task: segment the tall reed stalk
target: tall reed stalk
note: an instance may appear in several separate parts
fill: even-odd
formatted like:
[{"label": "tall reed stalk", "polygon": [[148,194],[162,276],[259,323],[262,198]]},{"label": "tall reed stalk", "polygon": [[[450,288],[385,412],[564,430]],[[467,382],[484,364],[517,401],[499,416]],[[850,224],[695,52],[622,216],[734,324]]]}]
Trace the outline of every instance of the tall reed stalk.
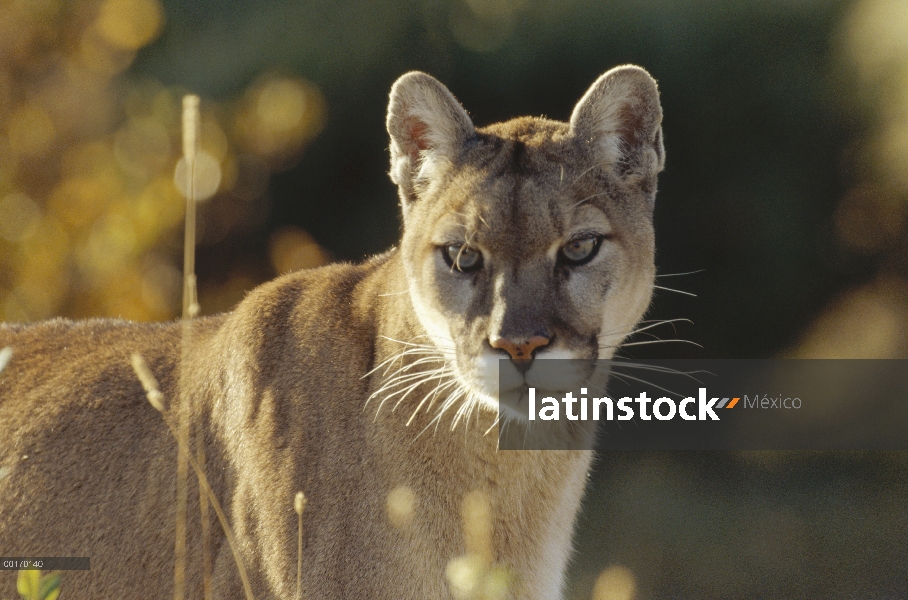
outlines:
[{"label": "tall reed stalk", "polygon": [[195,246],[196,210],[194,188],[196,153],[198,138],[198,113],[199,97],[187,94],[183,99],[183,151],[187,174],[184,237],[183,299],[178,421],[177,435],[178,439],[175,553],[174,590],[174,600],[185,600],[186,563],[187,553],[186,546],[189,454],[189,428],[191,416],[190,399],[187,392],[187,380],[191,343],[191,320],[197,310],[195,299]]}]

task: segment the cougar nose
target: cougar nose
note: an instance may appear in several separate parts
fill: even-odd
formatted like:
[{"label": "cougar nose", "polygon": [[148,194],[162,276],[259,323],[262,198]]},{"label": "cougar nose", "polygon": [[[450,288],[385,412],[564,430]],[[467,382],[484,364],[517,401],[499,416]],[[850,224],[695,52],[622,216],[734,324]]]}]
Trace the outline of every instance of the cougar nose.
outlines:
[{"label": "cougar nose", "polygon": [[527,370],[534,357],[535,351],[539,348],[549,344],[551,340],[548,336],[535,335],[521,342],[516,342],[506,338],[499,337],[489,341],[492,348],[505,350],[509,354],[512,361],[521,371]]}]

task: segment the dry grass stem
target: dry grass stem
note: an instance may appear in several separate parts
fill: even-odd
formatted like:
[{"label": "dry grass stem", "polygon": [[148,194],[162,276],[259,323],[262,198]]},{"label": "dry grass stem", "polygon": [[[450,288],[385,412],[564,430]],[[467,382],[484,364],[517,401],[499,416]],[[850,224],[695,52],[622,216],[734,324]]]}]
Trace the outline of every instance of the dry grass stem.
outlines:
[{"label": "dry grass stem", "polygon": [[[239,552],[238,544],[224,513],[208,482],[205,474],[195,459],[187,452],[188,462],[198,478],[200,490],[200,495],[204,495],[210,503],[218,519],[226,538],[235,562],[244,590],[245,597],[249,600],[254,600],[248,576]],[[163,413],[163,395],[160,391],[155,377],[141,355],[134,352],[131,357],[132,366],[144,389],[151,404],[159,411]],[[179,442],[178,432],[167,419],[162,418],[175,439]],[[153,397],[157,399],[157,403],[152,401]]]},{"label": "dry grass stem", "polygon": [[138,378],[145,392],[149,403],[158,411],[163,413],[165,409],[163,402],[163,395],[160,391],[158,382],[142,356],[137,352],[132,354],[130,358],[132,367]]},{"label": "dry grass stem", "polygon": [[[180,377],[183,378],[188,371],[192,313],[197,311],[194,265],[195,261],[196,209],[194,188],[195,162],[198,143],[199,111],[199,98],[194,95],[186,95],[183,100],[183,149],[187,167],[187,189],[184,238],[184,275]],[[186,572],[186,532],[188,493],[188,465],[190,456],[189,431],[191,413],[189,404],[190,400],[185,391],[188,387],[181,382],[180,393],[178,436],[176,530],[175,552],[174,600],[184,600]]]},{"label": "dry grass stem", "polygon": [[183,128],[183,154],[189,164],[195,160],[198,146],[199,114],[199,97],[193,94],[189,94],[183,97],[182,130]]},{"label": "dry grass stem", "polygon": [[186,163],[187,185],[184,237],[184,265],[183,316],[184,320],[191,318],[194,312],[198,312],[196,297],[196,281],[194,267],[195,262],[196,210],[195,185],[195,171],[198,142],[199,116],[199,97],[194,95],[186,95],[183,99],[183,150]]},{"label": "dry grass stem", "polygon": [[[208,501],[206,494],[199,495],[203,570],[203,600],[212,600],[212,569],[210,533],[209,525],[210,521]],[[204,473],[206,460],[204,438],[201,420],[197,418],[196,423],[195,439],[197,444],[196,459],[199,470]]]},{"label": "dry grass stem", "polygon": [[0,350],[0,372],[2,372],[5,368],[9,362],[13,354],[13,351],[12,347],[5,347]]},{"label": "dry grass stem", "polygon": [[298,555],[297,574],[296,599],[301,600],[302,596],[301,578],[302,558],[302,543],[303,539],[302,518],[303,513],[307,501],[303,492],[298,490],[294,500],[294,509],[298,516]]}]

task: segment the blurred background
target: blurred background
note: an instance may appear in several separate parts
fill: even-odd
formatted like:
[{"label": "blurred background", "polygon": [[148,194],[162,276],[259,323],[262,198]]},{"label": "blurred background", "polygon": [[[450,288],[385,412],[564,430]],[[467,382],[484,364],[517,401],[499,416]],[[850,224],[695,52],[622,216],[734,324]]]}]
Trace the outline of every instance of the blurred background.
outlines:
[{"label": "blurred background", "polygon": [[[694,0],[307,0],[1,0],[0,5],[0,321],[27,322],[57,316],[116,316],[139,320],[172,320],[180,310],[183,200],[174,176],[180,152],[180,97],[190,91],[202,96],[198,271],[202,313],[227,311],[253,287],[286,271],[368,256],[395,244],[400,231],[395,191],[390,181],[384,115],[390,83],[407,70],[423,69],[447,84],[480,126],[525,113],[564,120],[593,79],[612,66],[630,62],[645,66],[661,84],[667,157],[656,208],[658,289],[648,319],[691,319],[651,333],[696,342],[637,346],[630,355],[640,357],[907,357],[908,341],[908,3],[904,0],[763,0],[753,3]],[[601,456],[581,520],[570,584],[570,598],[907,598],[908,594],[908,462],[903,454],[865,453],[618,453]]]}]

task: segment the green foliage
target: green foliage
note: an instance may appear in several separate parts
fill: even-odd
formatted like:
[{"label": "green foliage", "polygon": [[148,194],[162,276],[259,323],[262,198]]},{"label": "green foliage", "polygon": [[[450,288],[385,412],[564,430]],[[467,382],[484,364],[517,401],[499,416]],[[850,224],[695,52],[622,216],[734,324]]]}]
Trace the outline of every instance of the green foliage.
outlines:
[{"label": "green foliage", "polygon": [[17,585],[17,590],[23,600],[56,600],[60,593],[60,573],[54,572],[42,575],[40,570],[21,570],[18,572]]}]

